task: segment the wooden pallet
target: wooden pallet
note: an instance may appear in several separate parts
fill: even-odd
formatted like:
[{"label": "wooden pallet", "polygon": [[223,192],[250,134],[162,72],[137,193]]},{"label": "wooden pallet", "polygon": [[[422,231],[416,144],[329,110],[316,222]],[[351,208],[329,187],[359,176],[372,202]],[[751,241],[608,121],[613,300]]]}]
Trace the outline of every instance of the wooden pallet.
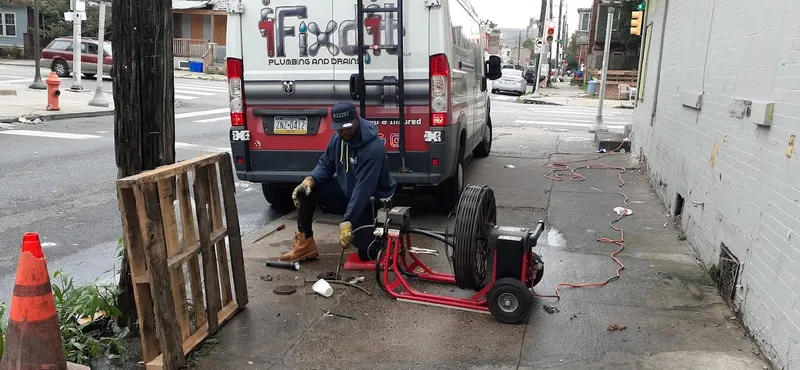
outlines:
[{"label": "wooden pallet", "polygon": [[147,369],[177,369],[185,364],[186,356],[248,304],[241,237],[234,191],[234,181],[230,153],[216,153],[201,156],[117,180],[117,193],[121,212],[125,247],[128,254],[139,321],[139,327],[144,360]]}]

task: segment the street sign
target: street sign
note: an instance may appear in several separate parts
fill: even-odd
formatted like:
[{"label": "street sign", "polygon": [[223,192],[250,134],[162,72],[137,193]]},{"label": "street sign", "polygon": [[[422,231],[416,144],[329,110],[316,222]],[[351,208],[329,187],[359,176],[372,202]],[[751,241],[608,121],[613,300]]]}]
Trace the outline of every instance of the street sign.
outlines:
[{"label": "street sign", "polygon": [[640,11],[641,11],[645,10],[646,6],[646,3],[647,2],[643,1],[635,5],[635,10]]},{"label": "street sign", "polygon": [[534,51],[535,54],[539,54],[542,52],[543,44],[544,44],[542,39],[538,38],[536,40]]}]

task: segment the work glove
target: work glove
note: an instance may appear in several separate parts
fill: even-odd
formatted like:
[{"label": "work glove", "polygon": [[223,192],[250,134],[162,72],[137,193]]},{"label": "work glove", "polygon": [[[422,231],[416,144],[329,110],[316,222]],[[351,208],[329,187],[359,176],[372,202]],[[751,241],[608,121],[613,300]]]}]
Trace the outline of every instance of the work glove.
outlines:
[{"label": "work glove", "polygon": [[292,197],[295,207],[299,208],[299,201],[297,196],[300,192],[304,192],[307,196],[311,193],[314,182],[313,178],[309,176],[304,179],[294,190],[292,194]]},{"label": "work glove", "polygon": [[351,243],[353,238],[352,231],[352,224],[348,220],[344,222],[340,223],[340,243],[343,248],[348,248]]}]

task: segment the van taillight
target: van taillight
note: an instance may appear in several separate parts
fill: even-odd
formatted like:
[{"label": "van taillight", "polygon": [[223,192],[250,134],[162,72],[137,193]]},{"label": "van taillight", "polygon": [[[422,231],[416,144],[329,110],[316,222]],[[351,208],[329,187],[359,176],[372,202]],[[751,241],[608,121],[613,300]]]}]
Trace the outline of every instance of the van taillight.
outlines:
[{"label": "van taillight", "polygon": [[437,54],[430,57],[430,64],[429,68],[430,78],[430,94],[431,126],[445,126],[451,124],[450,119],[450,67],[446,55],[442,54]]},{"label": "van taillight", "polygon": [[243,78],[243,64],[241,59],[228,58],[226,62],[229,94],[229,106],[232,126],[245,126],[245,112]]}]

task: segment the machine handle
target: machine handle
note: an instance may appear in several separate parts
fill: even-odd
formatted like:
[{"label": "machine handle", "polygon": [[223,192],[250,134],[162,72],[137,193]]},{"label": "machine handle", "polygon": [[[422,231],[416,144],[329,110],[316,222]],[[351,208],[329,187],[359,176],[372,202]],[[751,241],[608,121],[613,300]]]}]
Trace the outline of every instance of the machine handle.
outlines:
[{"label": "machine handle", "polygon": [[532,244],[531,247],[536,246],[538,238],[539,238],[544,230],[545,225],[543,220],[539,220],[536,227],[534,231],[530,236],[529,239]]}]

